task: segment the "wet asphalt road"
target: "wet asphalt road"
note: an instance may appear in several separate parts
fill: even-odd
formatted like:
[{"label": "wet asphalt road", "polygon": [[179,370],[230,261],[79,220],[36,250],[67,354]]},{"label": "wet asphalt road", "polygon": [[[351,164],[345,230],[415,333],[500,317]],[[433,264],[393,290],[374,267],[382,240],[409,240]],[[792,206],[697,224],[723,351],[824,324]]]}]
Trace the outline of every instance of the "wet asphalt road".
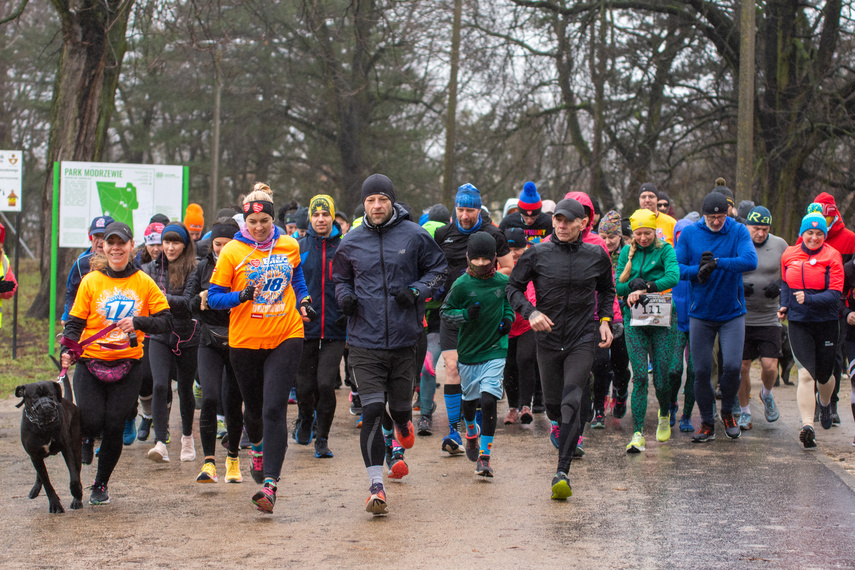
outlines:
[{"label": "wet asphalt road", "polygon": [[[818,434],[819,448],[814,453],[801,450],[796,439],[795,388],[776,389],[783,419],[772,425],[762,420],[762,406],[754,405],[754,429],[735,442],[725,438],[720,425],[716,441],[703,445],[689,443],[690,435],[677,432],[666,445],[654,441],[655,405],[648,406],[647,452],[629,457],[623,450],[631,435],[631,420],[607,418],[607,429],[586,432],[586,457],[573,463],[569,477],[575,494],[566,503],[549,500],[557,453],[548,440],[547,418],[539,415],[532,427],[500,426],[495,440],[493,481],[476,479],[473,465],[464,456],[446,457],[440,450],[440,435],[419,439],[406,456],[412,473],[403,480],[386,482],[391,515],[375,519],[363,511],[368,486],[359,451],[355,419],[347,413],[347,391],[338,392],[338,412],[329,444],[336,458],[318,461],[308,448],[292,444],[288,451],[275,512],[271,517],[254,512],[248,500],[254,490],[243,454],[244,484],[198,485],[192,482],[201,464],[177,462],[178,444],[169,444],[174,462],[161,467],[144,459],[150,444],[137,443],[125,450],[110,487],[112,505],[49,516],[46,498],[26,499],[35,474],[18,441],[19,413],[12,398],[0,403],[0,478],[3,482],[0,563],[4,567],[195,567],[446,567],[717,568],[855,568],[855,478],[827,456],[829,450],[851,461],[852,418],[844,413],[844,426]],[[47,465],[66,508],[70,500],[62,463],[54,457]],[[83,466],[84,483],[91,482],[95,468]],[[444,423],[444,408],[439,394],[437,425]],[[173,432],[180,423],[174,406]],[[501,402],[500,419],[507,405]]]}]

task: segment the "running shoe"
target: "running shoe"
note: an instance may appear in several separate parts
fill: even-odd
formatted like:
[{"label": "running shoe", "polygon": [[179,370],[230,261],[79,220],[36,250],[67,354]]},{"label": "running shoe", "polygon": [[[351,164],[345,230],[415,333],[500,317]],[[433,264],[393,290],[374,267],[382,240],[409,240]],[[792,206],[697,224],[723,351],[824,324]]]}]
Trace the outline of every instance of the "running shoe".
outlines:
[{"label": "running shoe", "polygon": [[226,457],[226,472],[225,479],[226,483],[242,483],[242,477],[239,464],[239,458]]},{"label": "running shoe", "polygon": [[94,439],[87,438],[82,441],[82,465],[88,465],[92,463],[94,458]]},{"label": "running shoe", "polygon": [[572,496],[572,490],[568,480],[567,474],[563,472],[558,472],[552,480],[552,494],[551,499],[556,500],[565,500],[571,496]]},{"label": "running shoe", "polygon": [[736,421],[732,412],[722,410],[722,421],[725,427],[725,435],[731,439],[735,439],[739,438],[741,434],[741,430]]},{"label": "running shoe", "polygon": [[90,505],[102,505],[110,503],[110,498],[107,491],[107,484],[99,484],[95,483],[91,488],[91,492],[89,502]]},{"label": "running shoe", "polygon": [[551,426],[550,433],[549,437],[551,442],[555,448],[559,448],[560,427],[557,422],[551,422]]},{"label": "running shoe", "polygon": [[832,428],[832,421],[830,405],[822,405],[820,399],[819,392],[816,395],[817,406],[819,410],[819,419],[821,427],[826,430]]},{"label": "running shoe", "polygon": [[350,402],[350,415],[362,415],[362,410],[361,401],[358,393],[351,392],[349,396]]},{"label": "running shoe", "polygon": [[415,429],[411,420],[404,425],[394,424],[394,430],[395,438],[405,450],[413,447],[415,440]]},{"label": "running shoe", "polygon": [[528,406],[523,406],[521,410],[519,420],[522,425],[527,425],[533,423],[533,417],[531,408]]},{"label": "running shoe", "polygon": [[605,421],[604,417],[605,411],[603,410],[596,410],[594,416],[593,420],[592,420],[590,425],[591,429],[605,429]]},{"label": "running shoe", "polygon": [[245,429],[242,432],[242,436],[239,445],[239,449],[251,449],[251,443],[248,435]]},{"label": "running shoe", "polygon": [[715,439],[715,430],[714,425],[708,424],[702,422],[700,430],[692,437],[692,442],[696,443],[700,443],[712,441]]},{"label": "running shoe", "polygon": [[390,460],[387,464],[389,467],[389,472],[388,477],[391,479],[401,479],[409,473],[407,464],[404,459],[404,449],[399,446],[393,446]]},{"label": "running shoe", "polygon": [[251,462],[250,472],[253,479],[257,484],[261,484],[264,482],[263,467],[263,451],[257,451],[250,449],[249,451],[249,455]]},{"label": "running shoe", "polygon": [[125,446],[129,446],[133,444],[136,439],[138,434],[136,424],[136,418],[134,418],[125,422],[125,426],[123,434],[123,443]]},{"label": "running shoe", "polygon": [[417,433],[421,436],[432,436],[432,415],[421,415],[418,424],[418,428]]},{"label": "running shoe", "polygon": [[657,441],[662,442],[667,442],[671,436],[671,424],[670,420],[671,414],[667,413],[663,416],[660,411],[657,411],[658,421],[656,436]]},{"label": "running shoe", "polygon": [[653,373],[652,361],[648,360],[648,373],[649,375]]},{"label": "running shoe", "polygon": [[363,424],[363,416],[361,413],[355,427],[357,428],[361,428]]},{"label": "running shoe", "polygon": [[414,391],[414,393],[412,405],[412,410],[415,411],[421,411],[420,402],[421,401],[420,396],[419,390],[417,387]]},{"label": "running shoe", "polygon": [[670,405],[669,411],[670,419],[670,427],[674,427],[676,423],[676,415],[678,410],[678,406],[676,402],[675,402]]},{"label": "running shoe", "polygon": [[315,450],[314,453],[316,458],[332,458],[333,454],[328,446],[328,442],[327,438],[316,438],[314,445]]},{"label": "running shoe", "polygon": [[685,433],[689,433],[694,432],[694,429],[690,417],[682,416],[680,423],[680,431]]},{"label": "running shoe", "polygon": [[201,410],[202,406],[202,390],[200,385],[198,381],[194,381],[193,388],[193,392],[195,404],[195,410]]},{"label": "running shoe", "polygon": [[188,436],[182,435],[181,440],[181,444],[180,461],[184,462],[188,462],[196,460],[196,454],[194,442],[192,435]]},{"label": "running shoe", "polygon": [[171,442],[171,434],[169,430],[170,429],[167,429],[165,441],[165,442],[163,443],[168,444]]},{"label": "running shoe", "polygon": [[376,516],[388,514],[385,491],[384,487],[382,483],[374,483],[369,488],[370,495],[366,502],[365,512],[371,513]]},{"label": "running shoe", "polygon": [[297,400],[296,389],[295,387],[292,387],[289,393],[289,397],[288,404],[297,404]]},{"label": "running shoe", "polygon": [[271,481],[267,481],[261,489],[253,495],[252,502],[260,512],[271,514],[273,511],[276,500],[277,487],[275,483]]},{"label": "running shoe", "polygon": [[579,458],[584,457],[585,453],[583,442],[583,438],[581,435],[578,440],[577,445],[573,451],[573,458]]},{"label": "running shoe", "polygon": [[840,427],[841,423],[841,419],[837,411],[837,402],[831,402],[830,407],[831,411],[832,425]]},{"label": "running shoe", "polygon": [[393,449],[393,445],[390,443],[384,443],[384,458],[387,468],[391,469],[392,461]]},{"label": "running shoe", "polygon": [[199,474],[196,478],[196,482],[204,484],[213,483],[217,483],[218,481],[215,464],[211,462],[205,462]]},{"label": "running shoe", "polygon": [[[815,440],[815,432],[813,427],[809,425],[804,425],[801,429],[799,435],[799,440],[803,445],[805,449],[810,449],[818,447]],[[855,445],[855,442],[852,443]]]},{"label": "running shoe", "polygon": [[441,449],[451,455],[456,455],[464,452],[462,439],[460,435],[456,430],[452,429],[448,435],[443,438],[441,446]]},{"label": "running shoe", "polygon": [[515,424],[519,421],[520,417],[519,411],[515,408],[511,407],[513,408],[509,408],[508,412],[504,419],[504,425],[510,425]]},{"label": "running shoe", "polygon": [[466,455],[469,460],[475,462],[478,460],[480,452],[480,441],[479,437],[481,432],[480,427],[476,426],[476,433],[471,436],[467,433],[465,437],[466,441],[465,445]]},{"label": "running shoe", "polygon": [[768,396],[763,397],[763,390],[761,390],[760,395],[761,402],[763,403],[765,416],[767,422],[776,422],[779,418],[779,412],[771,391]]},{"label": "running shoe", "polygon": [[617,395],[614,400],[614,406],[612,412],[613,418],[619,419],[623,418],[626,414],[627,410],[627,403],[628,393],[623,395]]},{"label": "running shoe", "polygon": [[753,425],[752,420],[752,414],[745,412],[741,412],[737,421],[737,424],[741,430],[746,431],[752,429]]},{"label": "running shoe", "polygon": [[223,439],[227,433],[227,431],[224,419],[218,417],[217,424],[217,433],[216,435],[217,439]]},{"label": "running shoe", "polygon": [[314,415],[310,418],[305,418],[300,415],[298,415],[294,430],[293,437],[296,442],[301,445],[309,445],[313,438]]},{"label": "running shoe", "polygon": [[170,462],[168,452],[165,444],[161,441],[157,441],[154,447],[148,451],[147,458],[157,463],[166,463]]},{"label": "running shoe", "polygon": [[489,455],[481,455],[476,463],[475,474],[482,477],[488,478],[492,478],[494,474],[493,470],[489,463],[490,457]]},{"label": "running shoe", "polygon": [[150,435],[153,419],[141,414],[140,419],[139,426],[137,432],[137,439],[140,441],[146,441]]},{"label": "running shoe", "polygon": [[645,439],[642,433],[638,431],[634,432],[633,436],[630,442],[626,447],[626,452],[630,454],[636,454],[645,451]]}]

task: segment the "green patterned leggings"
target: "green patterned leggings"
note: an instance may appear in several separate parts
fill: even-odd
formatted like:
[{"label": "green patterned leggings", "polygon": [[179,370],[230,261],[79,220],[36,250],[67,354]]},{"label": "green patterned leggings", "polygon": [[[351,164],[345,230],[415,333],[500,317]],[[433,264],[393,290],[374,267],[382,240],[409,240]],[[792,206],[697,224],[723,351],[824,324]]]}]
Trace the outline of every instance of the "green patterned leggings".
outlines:
[{"label": "green patterned leggings", "polygon": [[676,330],[676,317],[673,317],[671,328],[651,326],[626,326],[625,331],[628,351],[633,372],[633,389],[631,403],[634,431],[643,432],[644,423],[647,410],[648,390],[648,356],[652,364],[654,387],[661,414],[668,414],[672,398],[672,382],[669,374],[675,367],[674,360],[682,357],[682,352],[675,354],[673,347],[673,334],[672,329]]}]

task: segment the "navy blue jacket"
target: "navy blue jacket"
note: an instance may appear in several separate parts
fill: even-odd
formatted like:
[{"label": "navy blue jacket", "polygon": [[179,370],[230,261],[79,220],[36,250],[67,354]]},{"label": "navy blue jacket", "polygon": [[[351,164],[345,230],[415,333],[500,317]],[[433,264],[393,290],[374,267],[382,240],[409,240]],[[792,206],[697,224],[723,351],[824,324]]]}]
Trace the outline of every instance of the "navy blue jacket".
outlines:
[{"label": "navy blue jacket", "polygon": [[304,237],[299,240],[302,269],[309,295],[312,299],[312,304],[319,316],[313,321],[304,323],[304,339],[315,339],[345,340],[346,336],[345,324],[339,321],[342,315],[335,297],[335,284],[332,279],[332,263],[334,255],[342,239],[341,227],[334,221],[331,234],[326,237],[318,236],[314,229],[309,227]]},{"label": "navy blue jacket", "polygon": [[82,279],[90,270],[90,259],[93,255],[91,247],[78,256],[70,271],[67,279],[64,311],[60,321],[67,322],[69,318],[70,311],[73,307],[77,292]]},{"label": "navy blue jacket", "polygon": [[[348,343],[356,347],[372,349],[395,349],[414,346],[423,330],[424,301],[428,298],[433,297],[442,286],[446,277],[447,261],[440,247],[426,230],[410,220],[406,210],[395,203],[393,217],[384,225],[377,227],[365,222],[345,235],[336,251],[333,261],[333,278],[336,284],[336,298],[340,303],[345,296],[352,295],[358,299],[357,313],[348,319],[347,329]],[[407,287],[418,289],[419,297],[415,306],[404,311],[394,299],[394,294]]]}]

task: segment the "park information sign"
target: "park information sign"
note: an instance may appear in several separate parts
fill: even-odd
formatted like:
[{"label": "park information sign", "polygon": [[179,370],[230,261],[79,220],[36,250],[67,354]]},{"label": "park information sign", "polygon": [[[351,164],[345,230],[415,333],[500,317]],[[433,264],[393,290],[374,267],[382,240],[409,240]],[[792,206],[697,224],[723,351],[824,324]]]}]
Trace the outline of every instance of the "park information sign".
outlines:
[{"label": "park information sign", "polygon": [[21,212],[22,172],[23,159],[21,151],[7,150],[0,150],[0,211]]},{"label": "park information sign", "polygon": [[131,227],[137,243],[142,243],[145,229],[151,216],[155,213],[161,213],[173,220],[181,220],[184,209],[184,166],[172,166],[77,162],[65,162],[60,163],[60,204],[59,247],[85,248],[89,246],[88,235],[89,224],[94,217],[101,215],[109,215],[117,221],[125,223]]}]

